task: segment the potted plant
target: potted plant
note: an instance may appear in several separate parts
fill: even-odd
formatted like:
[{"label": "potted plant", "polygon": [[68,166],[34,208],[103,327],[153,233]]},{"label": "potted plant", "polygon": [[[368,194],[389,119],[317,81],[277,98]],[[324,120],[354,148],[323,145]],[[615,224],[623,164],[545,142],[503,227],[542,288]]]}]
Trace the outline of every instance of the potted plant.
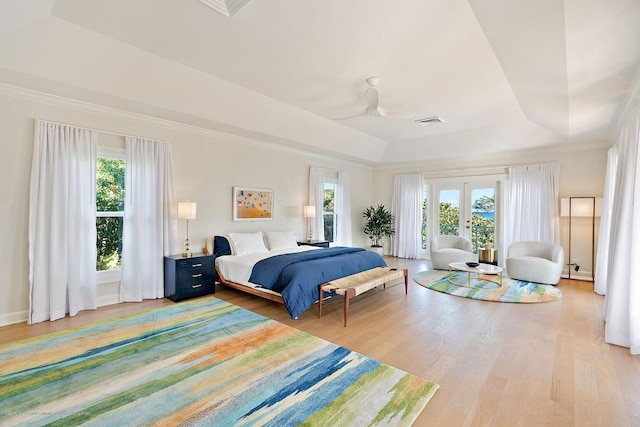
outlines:
[{"label": "potted plant", "polygon": [[372,243],[371,247],[381,254],[383,253],[382,238],[392,236],[395,232],[393,225],[395,217],[381,204],[376,207],[370,206],[362,212],[362,216],[366,220],[362,231],[370,238]]}]

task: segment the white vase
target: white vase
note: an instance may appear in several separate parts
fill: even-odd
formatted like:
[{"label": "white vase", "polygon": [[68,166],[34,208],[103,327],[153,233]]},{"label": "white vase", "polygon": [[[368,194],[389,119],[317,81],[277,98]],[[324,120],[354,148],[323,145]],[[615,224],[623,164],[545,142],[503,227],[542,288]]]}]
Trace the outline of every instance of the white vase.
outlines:
[{"label": "white vase", "polygon": [[371,246],[370,249],[371,251],[376,252],[380,255],[383,256],[384,254],[384,248],[381,246],[377,247]]}]

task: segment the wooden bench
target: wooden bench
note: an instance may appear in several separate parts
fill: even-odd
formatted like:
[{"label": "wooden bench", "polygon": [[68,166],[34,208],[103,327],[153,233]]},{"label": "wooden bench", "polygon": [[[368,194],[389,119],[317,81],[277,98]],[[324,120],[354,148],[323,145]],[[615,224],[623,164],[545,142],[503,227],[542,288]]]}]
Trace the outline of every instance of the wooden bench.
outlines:
[{"label": "wooden bench", "polygon": [[379,267],[368,270],[338,279],[319,285],[318,316],[320,319],[322,314],[323,292],[332,292],[340,295],[344,295],[344,327],[347,327],[348,312],[350,299],[380,285],[386,286],[387,282],[404,277],[405,289],[405,294],[408,294],[408,270],[385,267]]}]

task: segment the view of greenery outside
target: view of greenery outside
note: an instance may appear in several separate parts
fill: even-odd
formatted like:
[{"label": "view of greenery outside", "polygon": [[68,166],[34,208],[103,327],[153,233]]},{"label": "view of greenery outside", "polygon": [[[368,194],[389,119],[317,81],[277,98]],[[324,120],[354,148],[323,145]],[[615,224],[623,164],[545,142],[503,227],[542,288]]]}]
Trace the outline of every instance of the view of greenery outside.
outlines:
[{"label": "view of greenery outside", "polygon": [[440,214],[439,219],[440,231],[440,235],[459,235],[459,220],[460,216],[458,207],[454,207],[450,202],[440,202]]},{"label": "view of greenery outside", "polygon": [[335,212],[335,185],[331,185],[329,189],[326,183],[323,191],[324,195],[323,206],[324,234],[324,239],[333,243],[335,234],[334,231],[336,217]]},{"label": "view of greenery outside", "polygon": [[96,206],[97,216],[96,220],[97,232],[97,256],[96,267],[97,271],[116,269],[121,269],[122,235],[124,203],[125,160],[104,158],[99,157],[97,161],[96,192]]},{"label": "view of greenery outside", "polygon": [[[473,244],[474,252],[478,252],[478,249],[485,247],[486,243],[494,244],[494,219],[484,217],[480,213],[487,212],[494,212],[495,201],[493,197],[483,196],[475,201],[473,205],[472,220],[472,234],[471,239]],[[439,219],[441,235],[458,235],[459,209],[448,202],[440,202],[440,217]],[[423,222],[422,231],[423,249],[427,249],[427,213],[428,215],[426,199],[423,203]]]},{"label": "view of greenery outside", "polygon": [[494,233],[495,227],[495,217],[488,218],[480,214],[490,212],[495,213],[495,204],[494,197],[483,196],[476,200],[472,207],[472,241],[474,249],[474,252],[478,252],[478,249],[484,248],[487,243],[494,244],[495,237]]}]

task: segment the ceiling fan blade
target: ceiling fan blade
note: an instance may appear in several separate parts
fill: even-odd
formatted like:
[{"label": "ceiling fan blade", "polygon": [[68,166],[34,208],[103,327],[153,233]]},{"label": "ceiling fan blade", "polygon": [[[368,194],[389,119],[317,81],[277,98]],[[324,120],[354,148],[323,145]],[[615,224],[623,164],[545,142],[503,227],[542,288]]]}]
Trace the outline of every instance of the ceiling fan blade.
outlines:
[{"label": "ceiling fan blade", "polygon": [[408,119],[412,118],[415,114],[416,113],[408,112],[403,112],[393,111],[387,110],[381,107],[378,107],[378,111],[381,116],[386,118],[401,119]]},{"label": "ceiling fan blade", "polygon": [[365,94],[365,99],[370,110],[375,110],[379,107],[380,99],[380,95],[378,89],[375,87],[370,87],[366,89]]},{"label": "ceiling fan blade", "polygon": [[364,116],[368,116],[369,114],[369,109],[367,106],[361,113],[349,116],[333,119],[334,120],[345,120],[357,117]]},{"label": "ceiling fan blade", "polygon": [[391,118],[398,119],[408,119],[414,116],[414,113],[393,111],[386,110],[380,106],[380,94],[377,85],[379,82],[379,78],[375,77],[369,77],[366,81],[369,86],[365,92],[365,100],[368,106],[360,114],[334,119],[335,120],[344,120],[362,116]]}]

